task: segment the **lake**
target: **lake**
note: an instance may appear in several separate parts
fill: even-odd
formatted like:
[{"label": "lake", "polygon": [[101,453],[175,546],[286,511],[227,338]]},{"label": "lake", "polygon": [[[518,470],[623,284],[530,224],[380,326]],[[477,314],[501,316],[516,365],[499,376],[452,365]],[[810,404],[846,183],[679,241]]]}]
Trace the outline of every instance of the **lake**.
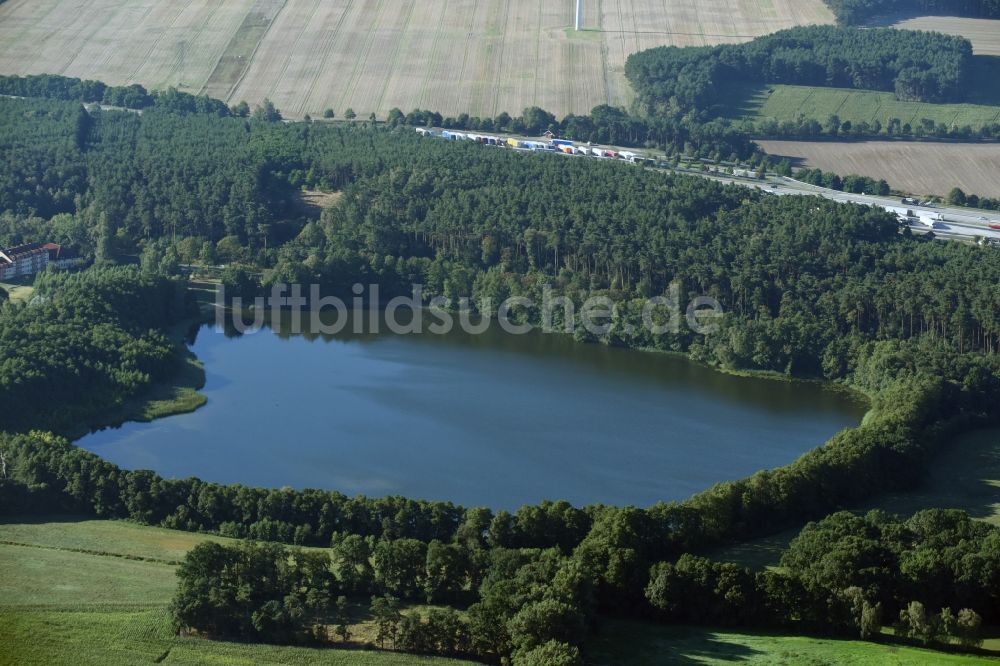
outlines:
[{"label": "lake", "polygon": [[509,509],[547,499],[565,499],[577,505],[596,503],[647,506],[659,500],[679,500],[717,483],[790,463],[841,429],[858,424],[867,408],[863,400],[817,384],[728,376],[676,356],[580,344],[563,335],[508,335],[495,326],[480,336],[457,331],[444,335],[291,335],[286,324],[239,337],[210,325],[201,329],[190,347],[206,365],[208,404],[195,413],[93,433],[77,444],[127,469],[151,469],[166,477],[196,476],[207,481],[271,487],[320,488],[371,496],[395,495]]}]

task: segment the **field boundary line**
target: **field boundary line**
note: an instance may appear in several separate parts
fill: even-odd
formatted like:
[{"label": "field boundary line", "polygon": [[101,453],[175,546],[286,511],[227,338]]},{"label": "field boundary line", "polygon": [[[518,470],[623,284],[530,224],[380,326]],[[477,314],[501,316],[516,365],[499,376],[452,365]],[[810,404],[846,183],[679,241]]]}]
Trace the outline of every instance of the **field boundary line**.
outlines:
[{"label": "field boundary line", "polygon": [[121,559],[133,561],[145,562],[173,566],[179,566],[180,560],[169,560],[145,556],[130,555],[123,553],[116,553],[108,551],[101,551],[89,549],[53,546],[20,542],[7,540],[0,540],[0,546],[7,546],[29,548],[60,552],[64,552]]},{"label": "field boundary line", "polygon": [[[157,35],[156,39],[151,42],[142,59],[138,60],[134,68],[129,75],[126,81],[126,84],[133,82],[142,65],[149,61],[149,57],[152,52],[157,49],[165,34],[173,29],[174,25],[179,19],[181,15],[190,8],[195,0],[188,0],[186,4],[181,8],[173,18],[168,29],[164,29]],[[107,51],[108,55],[102,62],[104,66],[116,50],[109,47]]]},{"label": "field boundary line", "polygon": [[412,37],[408,29],[412,20],[416,4],[418,0],[410,0],[409,5],[409,10],[404,21],[399,38],[396,42],[389,71],[389,75],[386,80],[386,85],[382,89],[378,99],[374,106],[373,112],[377,112],[381,109],[393,74],[397,72],[400,55],[404,51],[403,46],[405,40],[407,45]]},{"label": "field boundary line", "polygon": [[438,21],[432,46],[424,72],[420,90],[415,101],[415,108],[424,108],[428,85],[430,78],[437,70],[439,56],[440,50],[440,46],[444,38],[444,20],[447,15],[449,0],[444,0],[439,22]]},{"label": "field boundary line", "polygon": [[231,87],[224,101],[229,105],[233,96],[242,84],[261,45],[265,40],[271,29],[287,6],[287,0],[282,0],[281,6],[270,21],[248,57],[247,57],[245,66]]},{"label": "field boundary line", "polygon": [[[303,35],[310,27],[314,18],[322,3],[321,0],[317,0],[310,15],[308,20],[304,22],[292,43],[291,47],[284,51],[285,58],[281,70],[280,75],[275,79],[275,83],[270,89],[267,97],[270,98],[274,93],[276,88],[286,81],[285,75],[294,53],[297,52],[297,46],[301,40]],[[261,41],[265,41],[263,35]]]},{"label": "field boundary line", "polygon": [[[183,45],[176,55],[174,65],[171,69],[172,72],[180,72],[187,57],[189,48],[205,31],[210,21],[214,20],[216,15],[222,7],[224,3],[219,3],[214,5],[207,19],[199,22],[199,27],[195,34],[197,36],[193,39],[182,43]],[[184,81],[180,81],[177,87],[188,87],[193,89],[193,86],[183,86]],[[208,80],[207,77],[200,87],[204,87]],[[214,70],[214,66],[208,75]]]},{"label": "field boundary line", "polygon": [[538,95],[539,81],[543,68],[541,62],[541,44],[543,28],[543,3],[539,3],[538,10],[537,30],[535,36],[535,53],[534,62],[535,72],[533,78],[532,105],[541,106]]},{"label": "field boundary line", "polygon": [[834,114],[838,115],[848,102],[849,96],[844,96],[840,103],[834,112]]},{"label": "field boundary line", "polygon": [[330,38],[322,50],[322,56],[319,57],[319,66],[312,80],[312,84],[309,89],[310,94],[308,95],[306,105],[312,102],[312,95],[316,92],[318,80],[325,70],[323,68],[326,64],[335,45],[342,36],[340,32],[349,13],[354,6],[354,0],[348,0],[335,26],[330,32]]},{"label": "field boundary line", "polygon": [[[107,49],[103,58],[99,66],[105,66],[112,57],[113,53],[110,49]],[[153,11],[154,7],[151,5],[146,8],[140,21],[144,21]],[[135,73],[138,73],[139,65],[129,78],[130,80],[134,78]],[[162,35],[157,37],[156,44],[158,44]],[[72,63],[75,62],[79,54],[74,56]],[[152,51],[152,49],[146,54],[147,62],[149,55]],[[60,72],[61,75],[64,72]]]},{"label": "field boundary line", "polygon": [[340,106],[344,107],[346,103],[352,96],[358,80],[362,63],[367,63],[367,58],[375,38],[375,30],[383,10],[383,0],[378,0],[378,3],[371,13],[372,19],[370,26],[366,34],[364,44],[357,54],[351,74],[346,86],[344,87],[343,96],[340,101]]},{"label": "field boundary line", "polygon": [[[494,118],[500,113],[499,109],[503,77],[503,67],[506,53],[507,37],[507,29],[509,24],[510,6],[510,0],[504,0],[504,7],[503,24],[500,31],[499,44],[499,54],[497,58],[497,78],[493,87],[493,110],[492,114]],[[467,39],[465,56],[463,59],[462,78],[464,78],[469,45]],[[477,10],[479,4],[478,0],[476,0],[476,4]]]},{"label": "field boundary line", "polygon": [[75,613],[157,611],[168,610],[169,603],[154,603],[100,602],[72,604],[62,603],[47,603],[27,604],[23,603],[7,604],[0,602],[0,617],[5,613],[22,612]]},{"label": "field boundary line", "polygon": [[604,0],[597,0],[598,9],[597,13],[598,21],[598,29],[602,35],[600,43],[602,70],[605,104],[612,105],[612,94],[610,80],[609,76],[610,72],[610,49],[606,39],[602,36],[605,32],[604,27]]},{"label": "field boundary line", "polygon": [[[883,104],[881,96],[877,96],[877,105],[871,119],[872,123],[879,120],[879,115],[881,111]],[[887,125],[888,123],[888,117],[887,119]]]}]

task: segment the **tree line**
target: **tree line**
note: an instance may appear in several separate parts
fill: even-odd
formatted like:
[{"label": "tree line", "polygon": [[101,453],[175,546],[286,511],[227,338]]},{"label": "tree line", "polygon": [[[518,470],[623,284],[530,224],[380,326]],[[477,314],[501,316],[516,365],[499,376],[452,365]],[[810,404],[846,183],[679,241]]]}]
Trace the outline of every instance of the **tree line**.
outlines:
[{"label": "tree line", "polygon": [[745,120],[741,126],[746,131],[759,138],[794,138],[807,139],[814,138],[855,139],[875,137],[885,137],[901,139],[946,139],[958,141],[994,141],[1000,138],[1000,123],[986,123],[976,128],[969,125],[948,125],[925,118],[912,124],[895,117],[888,118],[884,125],[880,120],[854,122],[841,120],[835,113],[824,120],[800,115],[794,119],[779,120],[772,118],[765,118],[755,121]]},{"label": "tree line", "polygon": [[113,106],[134,110],[141,110],[153,107],[180,113],[205,113],[223,116],[230,115],[230,109],[222,101],[203,95],[197,96],[170,88],[164,91],[150,91],[138,84],[123,86],[110,86],[100,81],[86,80],[49,74],[0,76],[0,95],[19,97],[40,98]]},{"label": "tree line", "polygon": [[932,509],[904,519],[873,510],[864,516],[842,511],[804,527],[781,556],[781,571],[758,571],[690,555],[652,566],[646,597],[661,620],[712,626],[735,626],[768,629],[795,627],[867,639],[877,637],[884,625],[894,625],[899,635],[925,644],[957,641],[970,648],[983,642],[979,630],[983,622],[995,621],[997,604],[995,580],[1000,572],[999,532],[995,526],[972,519],[962,511]]},{"label": "tree line", "polygon": [[[588,540],[572,551],[486,547],[476,534],[467,532],[450,543],[344,537],[324,551],[246,542],[232,546],[204,542],[188,553],[178,572],[179,586],[171,607],[176,628],[212,637],[283,643],[342,645],[351,641],[351,624],[364,617],[374,622],[378,647],[417,653],[467,657],[519,666],[579,665],[585,636],[600,625],[603,567],[599,553]],[[781,570],[754,570],[690,554],[651,564],[627,550],[617,567],[648,567],[648,571],[623,571],[643,595],[610,611],[662,622],[800,632],[867,639],[878,638],[884,625],[893,625],[898,636],[926,645],[956,642],[967,649],[980,646],[982,623],[996,621],[996,580],[1000,572],[999,530],[960,511],[934,509],[903,518],[873,511],[863,515],[841,512],[805,526],[782,554]],[[633,510],[631,516],[618,514],[616,530],[643,528]],[[447,605],[426,613],[410,608],[425,603]]]}]

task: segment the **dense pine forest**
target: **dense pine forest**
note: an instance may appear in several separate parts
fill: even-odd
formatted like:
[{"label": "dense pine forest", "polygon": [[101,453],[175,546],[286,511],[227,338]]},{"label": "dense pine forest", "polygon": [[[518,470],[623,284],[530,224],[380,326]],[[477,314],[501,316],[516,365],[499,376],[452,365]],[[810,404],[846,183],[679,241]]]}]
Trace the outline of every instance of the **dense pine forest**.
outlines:
[{"label": "dense pine forest", "polygon": [[915,14],[928,15],[966,16],[980,18],[1000,18],[1000,1],[996,0],[824,0],[834,13],[840,23],[847,25],[859,25],[874,17],[899,12],[911,12]]},{"label": "dense pine forest", "polygon": [[[834,514],[839,508],[882,491],[914,487],[935,452],[961,430],[996,422],[1000,383],[1000,254],[988,248],[913,239],[885,212],[813,198],[775,195],[624,165],[421,139],[411,130],[271,122],[263,118],[147,106],[142,113],[82,110],[77,102],[0,99],[0,153],[11,168],[0,173],[0,243],[45,239],[66,244],[97,264],[82,273],[44,273],[31,302],[0,309],[0,412],[3,416],[0,510],[80,513],[269,542],[235,546],[199,545],[183,564],[173,611],[176,626],[213,637],[332,644],[345,599],[369,599],[383,645],[416,652],[469,655],[494,664],[579,664],[582,640],[607,614],[645,617],[664,622],[710,622],[869,637],[873,627],[899,619],[900,630],[928,643],[950,634],[974,645],[979,621],[996,622],[997,531],[960,513],[935,511],[904,518]],[[239,266],[226,274],[249,293],[278,281],[315,282],[338,294],[355,282],[379,284],[388,297],[424,283],[427,298],[539,296],[546,285],[576,301],[602,294],[621,304],[607,334],[580,334],[580,341],[687,353],[692,359],[728,371],[758,371],[838,382],[869,394],[872,410],[861,426],[840,433],[787,467],[718,485],[682,502],[635,508],[544,503],[509,512],[407,498],[350,498],[333,489],[296,491],[227,486],[118,468],[60,438],[64,426],[142,391],[177,367],[178,357],[164,331],[191,314],[183,297],[182,262]],[[684,297],[705,294],[720,300],[727,314],[715,334],[628,332],[645,299],[675,290]],[[754,572],[704,559],[708,549],[809,521],[785,556],[786,573]],[[319,219],[303,218],[294,203],[302,187],[343,193]],[[447,605],[457,610],[402,614],[399,600]]]}]

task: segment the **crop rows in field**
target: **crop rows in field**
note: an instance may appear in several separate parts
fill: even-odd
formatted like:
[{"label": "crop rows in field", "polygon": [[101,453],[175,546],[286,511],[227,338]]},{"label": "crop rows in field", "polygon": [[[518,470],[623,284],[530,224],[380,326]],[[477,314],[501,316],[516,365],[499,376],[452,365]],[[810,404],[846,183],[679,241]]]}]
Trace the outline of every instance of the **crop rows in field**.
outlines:
[{"label": "crop rows in field", "polygon": [[1000,20],[983,19],[937,16],[925,16],[908,19],[893,23],[894,27],[913,30],[933,31],[965,37],[972,42],[974,51],[977,55],[1000,56]]},{"label": "crop rows in field", "polygon": [[623,71],[629,54],[658,45],[700,45],[743,41],[787,27],[833,20],[822,0],[584,0],[585,31],[573,32],[573,1],[514,0],[195,0],[167,3],[141,0],[9,0],[0,5],[0,74],[51,73],[98,79],[114,84],[140,83],[154,89],[171,86],[191,92],[206,92],[232,103],[245,99],[253,105],[268,96],[291,118],[332,108],[340,115],[350,106],[362,117],[373,111],[383,117],[390,108],[430,108],[448,114],[494,115],[536,104],[558,114],[587,112],[600,103],[627,105],[631,96]]},{"label": "crop rows in field", "polygon": [[884,141],[849,142],[813,141],[768,141],[758,142],[769,154],[794,158],[798,164],[841,174],[856,174],[885,179],[895,188],[917,194],[947,194],[954,186],[981,196],[1000,197],[1000,144]]}]

